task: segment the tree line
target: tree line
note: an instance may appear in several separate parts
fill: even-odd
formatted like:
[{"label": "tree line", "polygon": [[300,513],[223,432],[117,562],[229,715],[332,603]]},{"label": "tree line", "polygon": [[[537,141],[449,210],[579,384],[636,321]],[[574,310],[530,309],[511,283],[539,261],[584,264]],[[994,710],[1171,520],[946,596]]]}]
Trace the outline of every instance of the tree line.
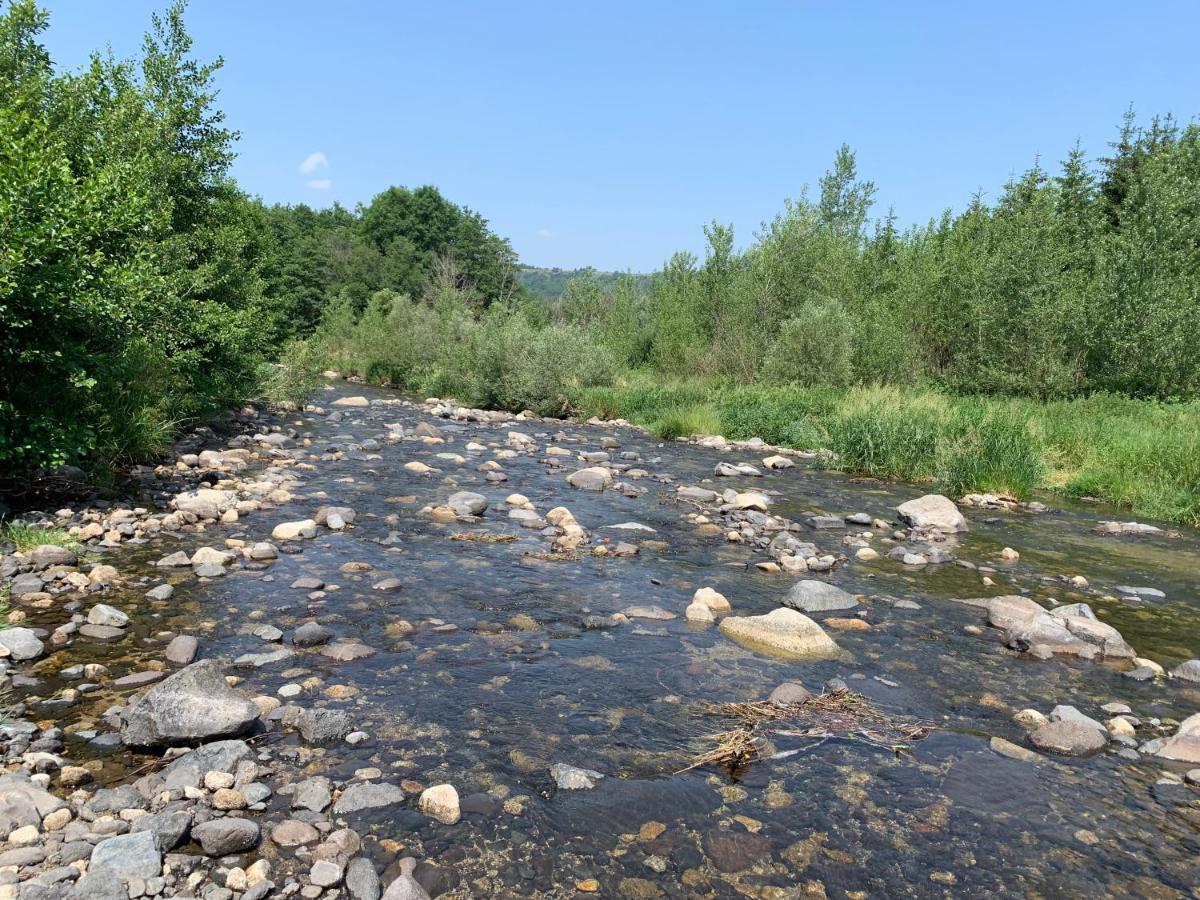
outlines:
[{"label": "tree line", "polygon": [[774,383],[825,384],[934,382],[957,392],[1018,395],[1046,399],[1105,391],[1165,399],[1195,396],[1200,386],[1200,127],[1161,117],[1142,127],[1128,114],[1108,155],[1092,164],[1077,146],[1053,172],[1038,163],[1008,183],[993,204],[975,195],[962,212],[901,231],[893,214],[871,223],[876,186],[859,177],[853,152],[844,146],[813,197],[803,194],[763,227],[747,250],[735,252],[732,228],[715,223],[706,228],[707,250],[702,260],[684,252],[671,257],[647,292],[630,282],[618,287],[606,303],[597,302],[595,282],[572,283],[564,297],[564,318],[589,326],[624,366],[645,366],[675,376],[703,374]]},{"label": "tree line", "polygon": [[[467,402],[559,412],[569,409],[572,392],[636,371],[666,380],[702,378],[769,385],[923,385],[962,394],[1004,395],[1046,400],[1105,392],[1167,400],[1195,397],[1200,386],[1200,127],[1161,117],[1141,126],[1130,112],[1106,156],[1092,162],[1077,145],[1053,171],[1038,163],[1010,181],[994,203],[974,195],[962,212],[901,230],[893,213],[872,221],[877,188],[859,175],[854,153],[844,145],[813,194],[803,192],[738,251],[732,227],[714,221],[704,229],[707,247],[703,257],[677,252],[654,277],[580,275],[568,281],[557,302],[514,302],[492,309],[481,332],[479,315],[443,292],[440,312],[411,294],[384,292],[373,297],[358,325],[342,311],[318,331],[307,349],[333,367],[416,390],[450,392]],[[544,361],[512,337],[518,358],[507,359],[495,345],[501,332],[530,334],[554,327]],[[398,335],[411,334],[417,319],[424,337],[418,349],[378,337],[394,319]],[[577,364],[562,360],[554,347],[570,346]]]}]

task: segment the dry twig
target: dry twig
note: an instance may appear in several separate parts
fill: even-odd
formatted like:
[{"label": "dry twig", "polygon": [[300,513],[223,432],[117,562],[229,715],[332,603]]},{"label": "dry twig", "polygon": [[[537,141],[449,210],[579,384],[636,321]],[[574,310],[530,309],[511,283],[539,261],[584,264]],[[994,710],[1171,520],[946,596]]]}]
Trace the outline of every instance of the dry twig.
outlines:
[{"label": "dry twig", "polygon": [[813,740],[822,743],[831,739],[855,740],[899,754],[908,750],[911,743],[925,738],[933,730],[931,725],[890,716],[878,709],[863,696],[850,691],[824,693],[799,704],[779,706],[767,701],[703,704],[703,714],[736,720],[733,728],[704,737],[715,746],[696,757],[682,772],[713,763],[736,771],[759,758],[768,735]]}]

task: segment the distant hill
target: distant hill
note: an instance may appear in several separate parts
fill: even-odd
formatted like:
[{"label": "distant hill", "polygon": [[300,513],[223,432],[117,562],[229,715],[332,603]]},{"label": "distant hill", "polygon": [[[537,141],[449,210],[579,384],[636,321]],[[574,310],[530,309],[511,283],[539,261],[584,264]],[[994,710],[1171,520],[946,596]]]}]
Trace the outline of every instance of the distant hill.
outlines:
[{"label": "distant hill", "polygon": [[648,288],[652,276],[646,274],[597,271],[589,268],[569,269],[520,266],[518,270],[518,280],[532,296],[539,299],[552,300],[558,299],[571,279],[591,274],[607,292],[623,274],[631,274],[642,288]]}]

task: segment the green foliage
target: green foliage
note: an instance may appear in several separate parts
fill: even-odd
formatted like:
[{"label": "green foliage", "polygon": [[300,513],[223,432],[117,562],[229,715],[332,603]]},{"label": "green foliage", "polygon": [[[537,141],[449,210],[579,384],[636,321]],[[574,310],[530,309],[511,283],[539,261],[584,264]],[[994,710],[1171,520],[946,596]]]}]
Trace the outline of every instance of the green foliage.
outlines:
[{"label": "green foliage", "polygon": [[77,553],[82,553],[86,548],[79,542],[70,536],[65,530],[38,525],[19,520],[14,520],[0,525],[0,544],[11,544],[14,550],[20,552],[27,552],[38,546],[51,545],[62,547]]},{"label": "green foliage", "polygon": [[840,301],[832,300],[810,302],[797,311],[796,315],[783,323],[763,365],[762,374],[768,381],[780,383],[845,385],[852,380],[853,335],[854,323]]},{"label": "green foliage", "polygon": [[1200,524],[1200,403],[1157,403],[1106,395],[1047,403],[1020,399],[962,397],[925,387],[806,387],[740,386],[721,381],[698,380],[651,386],[649,373],[634,373],[615,386],[577,390],[571,403],[579,414],[621,417],[643,425],[661,437],[717,433],[739,440],[759,436],[767,442],[800,449],[833,451],[827,463],[847,473],[930,484],[955,496],[971,491],[1010,492],[1023,498],[1040,489],[1100,498],[1129,507],[1135,514],[1195,525]]},{"label": "green foliage", "polygon": [[613,291],[620,280],[631,279],[642,292],[650,287],[651,275],[641,274],[599,271],[590,268],[570,269],[538,267],[527,265],[518,265],[516,273],[517,281],[525,292],[533,299],[550,302],[559,300],[572,280],[586,278],[595,280],[606,293]]},{"label": "green foliage", "polygon": [[262,252],[251,206],[226,177],[234,138],[213,106],[212,76],[221,63],[201,65],[192,58],[179,4],[154,21],[138,65],[98,56],[79,74],[56,73],[37,38],[47,19],[29,0],[15,0],[0,17],[0,327],[0,464],[14,472],[91,459],[106,463],[142,458],[164,447],[176,422],[243,396],[262,353],[259,261]]}]

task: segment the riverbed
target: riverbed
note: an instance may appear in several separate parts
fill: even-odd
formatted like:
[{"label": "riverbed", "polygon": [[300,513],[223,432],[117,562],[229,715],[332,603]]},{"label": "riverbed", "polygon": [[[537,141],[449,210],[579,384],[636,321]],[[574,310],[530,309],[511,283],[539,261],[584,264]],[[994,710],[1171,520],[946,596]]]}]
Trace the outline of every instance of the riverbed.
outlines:
[{"label": "riverbed", "polygon": [[[958,562],[911,567],[888,557],[892,529],[866,529],[880,558],[861,562],[846,544],[863,526],[805,529],[799,535],[840,560],[831,572],[814,575],[862,598],[859,610],[812,617],[855,617],[870,627],[827,629],[843,652],[837,660],[785,661],[751,651],[683,617],[694,591],[707,586],[727,597],[735,615],[759,615],[777,608],[796,576],[759,570],[764,552],[694,522],[698,509],[679,500],[679,485],[767,492],[773,514],[795,522],[862,513],[898,526],[896,506],[925,492],[922,488],[852,479],[796,456],[793,469],[765,469],[761,452],[660,441],[632,426],[547,421],[455,422],[386,391],[339,383],[325,386],[308,410],[274,420],[298,442],[275,459],[297,480],[290,500],[223,524],[102,552],[130,580],[103,599],[130,615],[128,635],[112,644],[76,639],[35,664],[35,679],[12,688],[12,701],[34,697],[28,716],[90,735],[131,692],[109,688],[57,705],[53,699],[76,682],[58,673],[77,663],[102,662],[113,678],[147,669],[172,634],[196,635],[204,658],[232,659],[271,648],[252,628],[267,623],[287,635],[310,620],[376,652],[343,662],[306,649],[278,663],[236,670],[248,694],[276,695],[285,685],[301,685],[296,704],[345,709],[364,740],[314,749],[278,726],[265,742],[288,780],[323,775],[340,784],[376,768],[384,780],[453,785],[465,802],[460,822],[442,825],[411,802],[344,817],[363,839],[363,851],[383,873],[400,853],[426,862],[430,892],[447,896],[570,897],[584,890],[604,897],[1193,896],[1200,881],[1200,790],[1181,781],[1189,766],[1110,746],[1089,758],[1012,759],[991,749],[992,737],[1030,746],[1016,712],[1068,704],[1103,722],[1102,704],[1124,702],[1143,723],[1166,723],[1138,735],[1149,740],[1200,709],[1200,685],[1175,679],[1131,680],[1128,660],[1037,659],[1008,648],[978,608],[955,600],[1017,593],[1049,604],[1086,602],[1143,656],[1170,668],[1200,653],[1200,534],[1179,527],[1139,538],[1097,533],[1098,522],[1128,517],[1100,506],[1045,498],[1048,510],[962,508],[970,528],[953,543]],[[711,765],[686,770],[720,727],[705,705],[763,699],[782,681],[799,681],[815,693],[837,678],[888,716],[929,725],[928,737],[888,748],[853,735],[771,737],[773,755],[732,771]],[[352,507],[354,523],[338,532],[325,528],[262,565],[234,564],[218,579],[153,568],[163,555],[233,540],[267,541],[279,522],[307,519],[321,506]],[[523,494],[538,513],[565,506],[588,534],[588,542],[570,553],[504,514],[506,496]],[[565,477],[585,464],[576,455],[604,450],[618,467],[641,469],[628,492],[575,490]],[[68,756],[93,761],[104,785],[129,780],[149,756],[68,737]],[[443,521],[426,511],[459,490],[483,493],[490,505],[478,519]],[[601,774],[589,790],[561,790],[549,772],[558,763]],[[258,815],[267,823],[287,818],[288,797],[278,790]],[[53,630],[64,617],[54,606],[29,611],[29,624]],[[761,477],[713,477],[721,461],[755,465]],[[634,606],[659,606],[675,619],[611,618]],[[176,586],[169,601],[147,601],[144,591],[165,578]],[[1166,599],[1135,600],[1118,586],[1156,587]],[[507,455],[512,430],[531,437],[532,448]],[[290,851],[270,847],[260,849],[288,871]],[[436,427],[440,442],[413,436],[421,421]],[[370,406],[334,407],[335,399],[364,395]],[[304,576],[325,583],[318,592],[291,586]],[[625,542],[636,555],[593,552]]]}]

